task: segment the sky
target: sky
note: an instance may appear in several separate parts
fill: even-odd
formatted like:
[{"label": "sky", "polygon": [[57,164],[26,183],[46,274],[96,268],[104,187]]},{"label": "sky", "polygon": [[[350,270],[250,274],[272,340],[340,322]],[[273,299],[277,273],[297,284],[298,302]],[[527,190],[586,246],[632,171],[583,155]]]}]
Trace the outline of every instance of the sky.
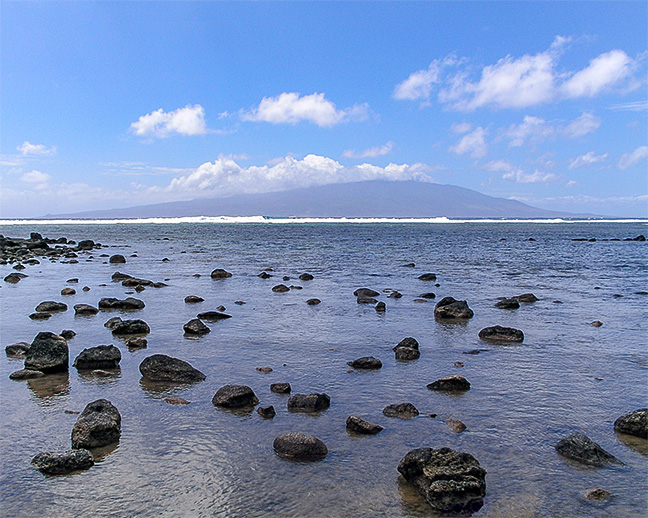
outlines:
[{"label": "sky", "polygon": [[379,2],[45,1],[0,1],[0,218],[17,218],[224,196],[371,179],[410,180],[456,185],[546,209],[627,217],[648,217],[648,3],[643,1]]}]

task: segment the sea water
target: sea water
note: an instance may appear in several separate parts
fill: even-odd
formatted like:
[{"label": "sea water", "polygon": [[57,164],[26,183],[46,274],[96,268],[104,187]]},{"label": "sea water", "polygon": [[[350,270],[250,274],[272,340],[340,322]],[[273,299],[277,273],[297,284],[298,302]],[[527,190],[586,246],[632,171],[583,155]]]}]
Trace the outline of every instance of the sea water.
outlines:
[{"label": "sea water", "polygon": [[[136,516],[205,517],[434,517],[423,498],[397,474],[398,463],[411,448],[444,446],[473,454],[487,471],[485,504],[476,517],[645,517],[648,507],[648,448],[644,440],[614,434],[614,419],[648,404],[647,296],[648,264],[647,243],[623,240],[648,233],[646,221],[618,222],[294,221],[258,219],[249,220],[161,220],[145,222],[3,222],[0,235],[25,238],[33,230],[51,238],[94,239],[105,247],[79,256],[77,264],[42,261],[22,271],[29,276],[15,285],[1,282],[1,346],[32,340],[39,331],[74,330],[78,335],[69,341],[70,363],[86,347],[114,343],[122,352],[121,370],[107,377],[76,371],[18,383],[7,376],[22,367],[21,360],[0,359],[1,434],[0,515],[16,517]],[[31,457],[42,451],[68,450],[76,413],[98,398],[109,399],[123,415],[120,443],[94,453],[98,462],[90,470],[66,476],[45,477],[30,466]],[[207,375],[207,380],[190,386],[152,386],[142,381],[137,366],[155,352],[186,360]],[[623,466],[586,467],[558,456],[553,445],[575,430],[583,432],[623,462]],[[330,450],[325,460],[313,463],[291,462],[274,455],[273,438],[291,430],[316,435]],[[215,392],[224,384],[248,384],[264,405],[275,405],[276,418],[264,421],[255,411],[241,414],[219,410],[210,403]],[[287,397],[269,391],[273,382],[290,382],[293,393],[327,392],[332,407],[316,416],[287,412]],[[112,316],[144,319],[151,327],[147,348],[131,351],[102,324]],[[467,301],[476,316],[463,324],[437,322],[433,315],[435,301],[415,302],[426,291]],[[144,300],[146,307],[137,313],[103,312],[91,317],[75,317],[72,305],[128,295]],[[233,318],[208,324],[212,332],[199,338],[184,337],[182,325],[200,313],[222,305]],[[524,330],[523,344],[499,345],[479,341],[478,330],[496,324]],[[461,395],[431,392],[426,384],[454,373],[466,377],[473,387]],[[169,285],[137,294],[110,279],[116,270]],[[386,428],[376,436],[350,436],[344,427],[347,416],[356,415]],[[420,342],[421,359],[398,363],[391,348],[408,335]],[[42,322],[27,317],[44,300],[65,301],[70,309]],[[387,307],[384,314],[356,301],[352,291],[363,286],[377,290]],[[384,417],[383,407],[408,400],[422,412],[411,421]],[[513,311],[494,308],[497,299],[532,292],[541,300]],[[369,372],[353,371],[345,362],[364,356],[376,356],[384,368]],[[600,486],[613,494],[602,504],[585,500],[585,492]],[[458,434],[445,424],[448,418],[460,419],[468,428]],[[209,278],[214,268],[224,268],[234,275],[222,281]],[[103,254],[123,254],[128,263],[112,266]],[[183,397],[191,404],[174,407],[163,400],[169,396]],[[304,288],[276,294],[270,288],[280,283]],[[184,304],[187,294],[205,298],[201,304]],[[436,272],[436,282],[420,281],[419,274]],[[65,286],[75,287],[76,296],[59,295]],[[398,290],[404,297],[388,299],[386,289]],[[265,268],[272,268],[270,280],[257,277]],[[298,280],[305,271],[315,276],[310,282]],[[320,298],[321,305],[306,305],[309,298]],[[14,269],[0,265],[2,278]],[[272,367],[271,373],[260,373],[256,367]]]}]

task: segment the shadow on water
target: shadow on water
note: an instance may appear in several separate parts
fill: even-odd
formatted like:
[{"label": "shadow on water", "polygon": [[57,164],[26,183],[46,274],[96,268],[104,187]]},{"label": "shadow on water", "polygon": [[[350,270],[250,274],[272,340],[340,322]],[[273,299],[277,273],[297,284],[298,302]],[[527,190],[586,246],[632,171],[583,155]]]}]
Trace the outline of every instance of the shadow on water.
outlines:
[{"label": "shadow on water", "polygon": [[53,398],[70,395],[70,385],[68,372],[61,373],[49,374],[43,377],[27,380],[27,385],[35,397],[44,402],[48,402]]}]

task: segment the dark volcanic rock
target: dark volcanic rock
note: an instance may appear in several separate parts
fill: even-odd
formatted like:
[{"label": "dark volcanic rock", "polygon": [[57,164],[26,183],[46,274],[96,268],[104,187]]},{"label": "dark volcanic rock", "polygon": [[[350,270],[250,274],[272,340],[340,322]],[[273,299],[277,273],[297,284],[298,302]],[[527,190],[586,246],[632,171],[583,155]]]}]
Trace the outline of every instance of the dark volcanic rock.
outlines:
[{"label": "dark volcanic rock", "polygon": [[434,312],[436,318],[443,319],[471,319],[474,315],[473,311],[469,308],[466,301],[459,301],[451,297],[445,297],[436,304]]},{"label": "dark volcanic rock", "polygon": [[420,298],[427,299],[435,299],[436,297],[435,293],[431,292],[427,292],[420,295],[419,296]]},{"label": "dark volcanic rock", "polygon": [[191,295],[186,297],[185,296],[184,302],[187,303],[191,304],[203,302],[205,300],[201,297],[193,295]]},{"label": "dark volcanic rock", "polygon": [[203,312],[198,314],[197,317],[202,320],[211,321],[216,321],[231,318],[231,315],[226,314],[221,312],[213,311]]},{"label": "dark volcanic rock", "polygon": [[64,303],[53,301],[45,301],[38,304],[34,311],[41,312],[51,313],[58,312],[62,312],[67,310],[68,306]]},{"label": "dark volcanic rock", "polygon": [[80,370],[109,369],[114,369],[118,367],[121,360],[121,353],[119,349],[112,345],[102,345],[84,349],[75,359],[73,366]]},{"label": "dark volcanic rock", "polygon": [[361,288],[357,289],[353,292],[354,296],[358,297],[359,298],[368,298],[375,297],[380,295],[380,293],[374,290],[367,288]]},{"label": "dark volcanic rock", "polygon": [[232,274],[223,269],[215,269],[210,274],[212,279],[216,279],[218,280],[232,277]]},{"label": "dark volcanic rock", "polygon": [[263,279],[267,279],[272,277],[272,275],[264,271],[259,274],[258,275],[259,278]]},{"label": "dark volcanic rock", "polygon": [[386,310],[386,306],[384,302],[381,301],[377,303],[374,309],[378,312],[385,312]]},{"label": "dark volcanic rock", "polygon": [[151,381],[188,383],[206,380],[206,376],[186,362],[163,354],[155,354],[144,359],[139,366],[139,370],[144,378]]},{"label": "dark volcanic rock", "polygon": [[130,297],[122,300],[115,298],[103,298],[99,301],[98,305],[99,309],[104,310],[139,310],[145,308],[145,303],[141,300]]},{"label": "dark volcanic rock", "polygon": [[99,310],[95,307],[87,304],[76,304],[75,306],[74,304],[75,315],[93,315],[97,314]]},{"label": "dark volcanic rock", "polygon": [[497,342],[512,342],[519,343],[524,340],[524,335],[522,331],[514,328],[503,327],[498,325],[482,329],[479,333],[479,338],[486,341]]},{"label": "dark volcanic rock", "polygon": [[604,450],[587,436],[581,433],[573,433],[559,441],[555,448],[559,454],[565,457],[588,465],[601,466],[611,463],[622,464],[617,458]]},{"label": "dark volcanic rock", "polygon": [[40,378],[46,375],[41,371],[29,369],[21,369],[10,374],[9,377],[12,380],[16,381]]},{"label": "dark volcanic rock", "polygon": [[3,281],[14,284],[18,283],[21,279],[28,277],[26,274],[24,274],[16,272],[12,272],[5,277]]},{"label": "dark volcanic rock", "polygon": [[73,448],[96,448],[109,445],[119,441],[121,430],[121,415],[115,406],[105,399],[100,399],[88,404],[78,418],[73,428],[71,438]]},{"label": "dark volcanic rock", "polygon": [[495,304],[495,308],[496,307],[503,309],[518,309],[520,306],[518,299],[514,298],[503,298]]},{"label": "dark volcanic rock", "polygon": [[383,414],[388,417],[395,417],[403,419],[408,419],[413,418],[419,415],[418,409],[412,404],[407,402],[408,403],[404,403],[396,404],[389,405],[383,409]]},{"label": "dark volcanic rock", "polygon": [[459,515],[469,515],[482,507],[486,489],[485,479],[486,471],[472,455],[445,448],[436,450],[431,448],[421,448],[410,451],[401,461],[397,469],[405,479],[413,484],[435,511],[446,514]]},{"label": "dark volcanic rock", "polygon": [[601,501],[610,498],[611,494],[610,492],[606,490],[601,488],[597,488],[586,493],[585,498],[589,500],[596,501]]},{"label": "dark volcanic rock", "polygon": [[290,397],[287,404],[287,407],[290,412],[299,412],[312,413],[326,410],[330,405],[330,397],[324,393],[314,393],[309,395],[300,394],[296,394]]},{"label": "dark volcanic rock", "polygon": [[272,405],[269,406],[257,408],[257,413],[262,417],[265,419],[271,419],[276,415],[276,411]]},{"label": "dark volcanic rock", "polygon": [[64,296],[69,296],[74,295],[76,294],[76,290],[74,288],[66,287],[67,288],[63,288],[60,293]]},{"label": "dark volcanic rock", "polygon": [[271,392],[275,393],[284,394],[289,394],[291,391],[291,385],[288,383],[274,383],[270,385],[270,388]]},{"label": "dark volcanic rock", "polygon": [[110,264],[125,264],[126,260],[124,256],[120,254],[117,254],[110,256],[109,261]]},{"label": "dark volcanic rock", "polygon": [[46,475],[56,475],[65,474],[80,470],[88,469],[94,465],[94,460],[92,454],[86,449],[76,449],[62,452],[46,452],[40,453],[33,458],[31,463],[34,468]]},{"label": "dark volcanic rock", "polygon": [[24,359],[31,345],[25,342],[19,342],[5,347],[5,353],[8,358],[19,359]]},{"label": "dark volcanic rock", "polygon": [[539,300],[534,294],[530,293],[526,293],[515,297],[512,297],[522,303],[531,303],[535,302]]},{"label": "dark volcanic rock", "polygon": [[395,353],[395,359],[401,361],[408,361],[417,359],[420,357],[419,344],[416,339],[411,337],[407,337],[402,340],[392,349]]},{"label": "dark volcanic rock", "polygon": [[104,323],[104,327],[105,327],[111,330],[123,322],[123,320],[119,317],[113,317],[108,320]]},{"label": "dark volcanic rock", "polygon": [[52,317],[52,313],[40,312],[36,312],[29,315],[29,318],[33,320],[46,320]]},{"label": "dark volcanic rock", "polygon": [[111,276],[112,281],[115,282],[121,282],[132,277],[131,275],[125,274],[118,271]]},{"label": "dark volcanic rock", "polygon": [[38,370],[46,373],[53,372],[62,372],[68,370],[69,356],[69,351],[67,343],[62,337],[50,332],[40,332],[33,341],[26,355],[24,364],[25,369]]},{"label": "dark volcanic rock", "polygon": [[212,402],[215,406],[237,409],[238,408],[252,407],[259,403],[259,401],[253,390],[249,387],[244,385],[227,385],[220,388],[213,397]]},{"label": "dark volcanic rock", "polygon": [[421,275],[417,278],[420,280],[427,281],[433,281],[437,280],[437,275],[433,273],[426,273]]},{"label": "dark volcanic rock", "polygon": [[114,335],[125,335],[146,334],[150,333],[150,328],[147,323],[142,320],[123,320],[114,324],[110,329]]},{"label": "dark volcanic rock", "polygon": [[200,319],[196,318],[184,324],[183,328],[185,335],[203,335],[208,333],[211,331],[209,327],[204,324]]},{"label": "dark volcanic rock", "polygon": [[470,384],[464,377],[457,375],[446,377],[435,381],[427,385],[428,389],[436,391],[459,392],[466,391],[470,389]]},{"label": "dark volcanic rock", "polygon": [[139,349],[146,348],[147,346],[147,342],[146,338],[140,337],[133,337],[135,338],[130,338],[125,341],[125,345],[130,349]]},{"label": "dark volcanic rock", "polygon": [[352,361],[346,363],[355,369],[362,369],[371,370],[378,369],[382,368],[382,363],[379,359],[369,356],[371,357],[362,357]]},{"label": "dark volcanic rock", "polygon": [[360,434],[364,434],[373,435],[378,433],[383,430],[383,427],[379,425],[373,424],[360,418],[356,416],[349,416],[346,421],[346,426],[347,430]]},{"label": "dark volcanic rock", "polygon": [[319,439],[313,436],[299,432],[289,432],[276,437],[273,443],[274,450],[279,456],[294,460],[311,461],[323,459],[327,455],[328,450],[325,444]]},{"label": "dark volcanic rock", "polygon": [[278,293],[282,293],[287,292],[291,289],[290,288],[283,284],[281,284],[274,286],[272,289],[273,292]]},{"label": "dark volcanic rock", "polygon": [[316,298],[311,298],[313,299],[308,299],[306,302],[307,305],[317,305],[321,303],[321,300]]},{"label": "dark volcanic rock", "polygon": [[360,304],[374,304],[378,303],[378,300],[372,297],[360,296],[358,297],[357,298],[357,303]]},{"label": "dark volcanic rock", "polygon": [[77,249],[80,250],[92,250],[96,245],[94,241],[87,239],[89,240],[83,240],[78,242]]},{"label": "dark volcanic rock", "polygon": [[300,280],[305,281],[309,281],[314,279],[313,275],[308,273],[304,273],[299,276],[299,277]]},{"label": "dark volcanic rock", "polygon": [[648,409],[645,408],[636,410],[618,418],[614,424],[614,428],[617,432],[635,436],[645,439],[648,439]]},{"label": "dark volcanic rock", "polygon": [[76,332],[72,330],[62,330],[60,334],[65,340],[70,340],[76,336]]}]

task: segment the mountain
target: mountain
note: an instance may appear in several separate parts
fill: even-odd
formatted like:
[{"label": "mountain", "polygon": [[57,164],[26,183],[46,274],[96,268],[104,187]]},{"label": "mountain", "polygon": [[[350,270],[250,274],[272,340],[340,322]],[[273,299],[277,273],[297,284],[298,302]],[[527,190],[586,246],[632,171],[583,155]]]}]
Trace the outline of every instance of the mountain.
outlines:
[{"label": "mountain", "polygon": [[446,217],[453,218],[545,218],[568,217],[592,217],[592,215],[575,214],[539,209],[517,201],[488,196],[473,190],[456,186],[414,181],[396,181],[374,180],[361,182],[334,184],[261,194],[245,194],[222,198],[197,199],[189,201],[172,202],[118,209],[89,211],[72,214],[48,215],[44,217],[103,218],[107,219],[126,218],[212,216],[326,217],[366,218],[371,217],[414,218]]}]

